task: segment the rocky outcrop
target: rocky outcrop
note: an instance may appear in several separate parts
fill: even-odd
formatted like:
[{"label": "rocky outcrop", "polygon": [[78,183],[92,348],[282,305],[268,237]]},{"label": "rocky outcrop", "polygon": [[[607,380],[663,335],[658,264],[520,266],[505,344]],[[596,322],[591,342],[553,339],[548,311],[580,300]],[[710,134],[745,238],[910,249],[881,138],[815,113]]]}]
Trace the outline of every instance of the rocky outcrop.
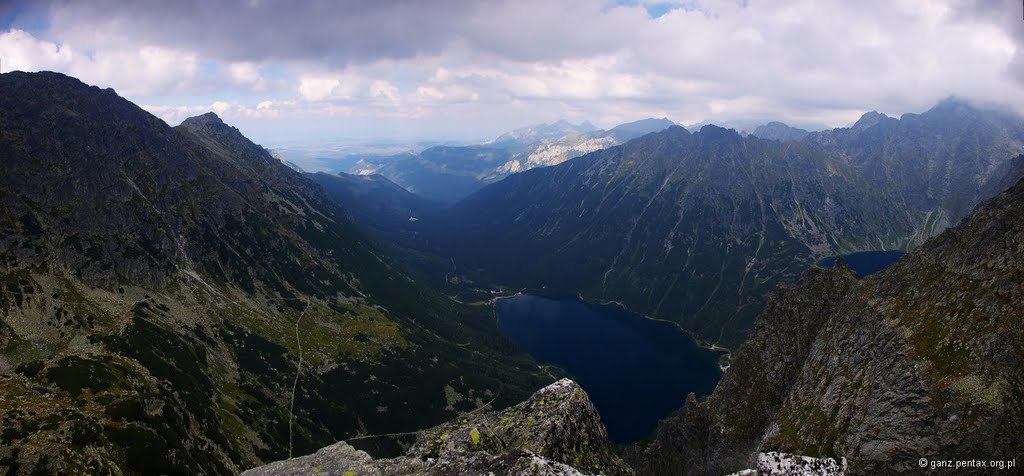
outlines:
[{"label": "rocky outcrop", "polygon": [[758,453],[756,469],[745,470],[734,473],[728,476],[841,476],[845,474],[846,468],[846,461],[829,458],[815,458],[778,452]]},{"label": "rocky outcrop", "polygon": [[[1019,403],[1024,397],[1024,270],[1019,258],[1024,251],[1024,180],[978,208],[958,226],[939,235],[886,270],[860,282],[841,276],[844,271],[810,271],[798,286],[778,293],[759,318],[758,326],[737,353],[737,362],[712,396],[702,403],[692,399],[679,415],[662,423],[648,460],[653,474],[721,474],[747,467],[754,452],[775,451],[848,459],[850,474],[918,474],[921,460],[1006,460],[1024,452],[1024,408]],[[963,468],[959,474],[987,474],[986,468]]]},{"label": "rocky outcrop", "polygon": [[562,475],[601,474],[609,476],[634,474],[614,453],[599,416],[583,390],[574,381],[563,379],[540,390],[523,403],[499,412],[468,413],[450,422],[421,432],[413,446],[401,458],[375,459],[342,441],[311,455],[273,463],[246,471],[245,476],[280,476],[316,473],[332,474],[385,475],[411,474],[432,475]]},{"label": "rocky outcrop", "polygon": [[788,476],[842,476],[846,468],[845,460],[837,461],[831,458],[815,458],[776,452],[758,454],[757,475]]}]

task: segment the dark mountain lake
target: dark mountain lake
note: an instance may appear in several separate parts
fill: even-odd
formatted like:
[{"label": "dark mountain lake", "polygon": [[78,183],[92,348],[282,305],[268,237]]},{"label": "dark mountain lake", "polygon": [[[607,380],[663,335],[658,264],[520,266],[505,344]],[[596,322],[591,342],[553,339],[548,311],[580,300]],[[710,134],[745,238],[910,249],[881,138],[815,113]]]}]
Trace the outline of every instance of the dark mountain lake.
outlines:
[{"label": "dark mountain lake", "polygon": [[615,305],[594,305],[573,297],[548,297],[520,295],[495,301],[499,330],[518,343],[538,361],[565,369],[586,391],[600,414],[612,440],[621,443],[631,442],[653,435],[658,422],[683,406],[688,393],[693,392],[700,396],[707,395],[713,390],[721,375],[718,363],[720,353],[700,347],[687,335],[670,323],[646,319]]},{"label": "dark mountain lake", "polygon": [[[848,254],[843,256],[852,270],[854,271],[862,278],[880,271],[894,263],[906,253],[899,251],[864,251]],[[818,266],[827,269],[831,269],[835,264],[835,257],[828,257],[818,261]]]}]

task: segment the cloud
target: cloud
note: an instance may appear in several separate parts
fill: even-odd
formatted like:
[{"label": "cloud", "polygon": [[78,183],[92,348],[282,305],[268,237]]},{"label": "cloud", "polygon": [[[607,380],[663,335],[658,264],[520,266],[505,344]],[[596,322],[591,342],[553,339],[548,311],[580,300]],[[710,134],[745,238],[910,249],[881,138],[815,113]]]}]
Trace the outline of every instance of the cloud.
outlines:
[{"label": "cloud", "polygon": [[115,87],[121,93],[133,96],[156,95],[185,91],[191,87],[198,74],[199,68],[198,54],[159,46],[145,46],[94,51],[89,53],[72,45],[42,40],[22,30],[15,29],[0,33],[0,55],[5,70],[23,70],[27,71],[52,70],[64,72],[92,83]]},{"label": "cloud", "polygon": [[458,34],[460,23],[481,4],[473,0],[437,0],[428,2],[383,0],[317,0],[299,5],[285,0],[239,1],[222,1],[184,0],[171,2],[156,0],[97,0],[85,1],[57,0],[50,3],[51,25],[71,40],[92,42],[125,35],[149,43],[176,44],[205,51],[212,58],[227,62],[290,60],[316,60],[336,66],[382,58],[411,58],[417,55],[438,53]]},{"label": "cloud", "polygon": [[298,92],[304,99],[312,101],[319,101],[333,97],[344,98],[344,94],[335,94],[335,92],[341,85],[340,79],[325,77],[305,77],[300,79],[298,88]]},{"label": "cloud", "polygon": [[249,92],[265,92],[283,89],[288,86],[284,80],[277,80],[268,78],[264,75],[260,63],[247,61],[231,63],[227,65],[228,78],[236,85]]},{"label": "cloud", "polygon": [[173,106],[153,104],[140,104],[141,107],[169,124],[176,125],[183,121],[184,119],[211,111],[212,109],[211,105],[200,105],[184,106],[186,105]]},{"label": "cloud", "polygon": [[211,106],[212,111],[219,115],[223,115],[227,110],[231,108],[231,106],[229,103],[222,101],[215,101]]},{"label": "cloud", "polygon": [[0,56],[4,61],[3,67],[6,71],[17,70],[34,70],[46,68],[59,69],[70,65],[75,55],[70,48],[63,48],[57,44],[38,40],[30,34],[24,31],[16,29],[0,33]]},{"label": "cloud", "polygon": [[289,124],[351,130],[374,126],[385,134],[492,134],[529,122],[590,119],[604,126],[648,116],[667,116],[686,123],[710,119],[784,120],[801,125],[844,125],[871,108],[893,114],[920,111],[950,94],[980,101],[1024,105],[1024,22],[1019,2],[1007,0],[894,1],[788,0],[713,0],[610,3],[606,0],[441,0],[429,2],[386,0],[313,1],[300,6],[281,0],[218,2],[200,1],[56,0],[45,6],[47,27],[32,31],[15,27],[0,33],[0,52],[6,69],[56,69],[117,90],[131,99],[158,106],[161,117],[173,118],[200,105],[227,104],[226,115],[248,124],[271,120],[284,133]]},{"label": "cloud", "polygon": [[1006,73],[1019,83],[1024,84],[1024,6],[1015,0],[970,0],[958,4],[954,14],[964,22],[975,22],[990,23],[996,25],[1007,35],[1011,38],[1015,46],[1013,58],[1006,66]]},{"label": "cloud", "polygon": [[386,80],[376,80],[369,86],[369,95],[375,98],[381,98],[393,101],[399,100],[399,89]]}]

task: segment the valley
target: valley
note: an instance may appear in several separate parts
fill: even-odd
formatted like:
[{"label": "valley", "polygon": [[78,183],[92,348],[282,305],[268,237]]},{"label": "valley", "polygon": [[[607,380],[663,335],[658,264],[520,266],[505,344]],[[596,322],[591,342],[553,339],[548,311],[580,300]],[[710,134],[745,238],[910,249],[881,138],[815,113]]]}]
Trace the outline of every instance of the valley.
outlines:
[{"label": "valley", "polygon": [[[618,301],[634,312],[676,322],[702,341],[732,349],[742,341],[772,288],[794,283],[803,271],[829,256],[869,250],[909,250],[960,220],[978,202],[997,192],[1002,183],[1020,177],[1012,162],[1024,149],[1024,124],[1019,117],[949,99],[921,114],[907,114],[898,120],[870,112],[851,127],[807,134],[798,140],[767,140],[708,125],[696,132],[674,127],[549,167],[529,170],[488,186],[453,205],[397,227],[403,238],[391,241],[406,264],[431,276],[457,275],[460,282],[478,288],[500,286],[581,295],[590,301]],[[911,164],[903,168],[890,164],[897,156]]]},{"label": "valley", "polygon": [[0,2],[0,476],[72,475],[435,476],[856,476],[927,474],[1013,474],[1024,461],[1024,36],[1019,1],[843,2],[770,1],[197,2],[10,1]]}]

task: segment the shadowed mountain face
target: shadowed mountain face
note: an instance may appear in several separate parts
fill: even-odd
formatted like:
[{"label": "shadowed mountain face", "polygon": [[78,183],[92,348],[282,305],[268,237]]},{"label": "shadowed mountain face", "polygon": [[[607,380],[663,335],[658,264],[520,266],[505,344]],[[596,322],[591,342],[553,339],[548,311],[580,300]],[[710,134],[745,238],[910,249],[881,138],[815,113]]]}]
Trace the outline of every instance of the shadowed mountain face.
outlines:
[{"label": "shadowed mountain face", "polygon": [[773,141],[741,138],[736,132],[708,125],[695,135],[677,127],[553,167],[514,175],[462,201],[451,210],[448,221],[451,244],[443,252],[455,256],[462,269],[479,270],[479,274],[507,284],[581,292],[586,296],[621,300],[627,307],[661,318],[672,318],[710,341],[738,342],[761,305],[764,294],[779,284],[793,280],[818,257],[849,244],[848,237],[854,234],[876,241],[894,241],[891,230],[878,223],[894,223],[910,229],[910,218],[884,206],[885,192],[862,180],[850,167],[832,160],[813,144],[785,146]]},{"label": "shadowed mountain face", "polygon": [[402,240],[401,236],[392,236],[394,232],[414,233],[416,223],[427,215],[434,214],[443,207],[439,204],[413,194],[381,175],[354,175],[342,173],[336,174],[316,173],[305,176],[319,184],[330,198],[342,207],[352,220],[376,233],[380,233],[390,240]]},{"label": "shadowed mountain face", "polygon": [[515,367],[534,368],[526,357],[509,357],[511,345],[497,334],[488,311],[455,305],[416,284],[363,237],[319,188],[209,113],[172,128],[119,96],[56,73],[10,73],[0,76],[0,158],[4,172],[0,177],[0,397],[17,405],[0,413],[0,465],[26,472],[228,473],[271,459],[300,454],[357,433],[404,431],[436,423],[493,398],[498,406],[518,401],[546,380]]},{"label": "shadowed mountain face", "polygon": [[[1019,259],[1024,246],[1024,180],[978,208],[959,225],[938,235],[885,271],[859,282],[848,268],[808,271],[795,287],[774,292],[747,342],[736,352],[733,364],[712,396],[699,404],[693,397],[679,414],[663,422],[648,456],[644,474],[712,474],[724,474],[747,466],[751,453],[775,449],[806,454],[848,458],[851,474],[920,474],[919,460],[1005,460],[1024,451],[1020,436],[1024,429],[1024,333],[1020,324],[1024,316],[1024,267]],[[958,470],[962,474],[993,474],[1001,471],[990,467]]]},{"label": "shadowed mountain face", "polygon": [[623,143],[634,138],[640,137],[647,134],[661,131],[677,125],[667,118],[656,119],[652,118],[648,118],[618,125],[609,130],[604,134],[614,137],[619,143]]},{"label": "shadowed mountain face", "polygon": [[362,174],[371,173],[381,175],[400,185],[409,191],[433,201],[449,204],[478,190],[486,184],[485,177],[510,159],[512,153],[506,148],[487,146],[435,146],[416,154],[362,161],[353,169]]},{"label": "shadowed mountain face", "polygon": [[978,110],[949,100],[921,115],[907,114],[900,120],[869,113],[852,128],[811,134],[802,140],[782,142],[741,135],[710,125],[693,134],[677,127],[550,167],[513,175],[472,195],[453,207],[435,236],[442,255],[454,257],[458,268],[477,281],[569,292],[618,301],[638,312],[678,322],[704,339],[733,346],[741,341],[771,288],[794,280],[818,259],[831,254],[874,249],[909,249],[960,220],[975,203],[997,192],[1012,168],[1010,159],[1024,150],[1024,123],[1016,116]]}]

